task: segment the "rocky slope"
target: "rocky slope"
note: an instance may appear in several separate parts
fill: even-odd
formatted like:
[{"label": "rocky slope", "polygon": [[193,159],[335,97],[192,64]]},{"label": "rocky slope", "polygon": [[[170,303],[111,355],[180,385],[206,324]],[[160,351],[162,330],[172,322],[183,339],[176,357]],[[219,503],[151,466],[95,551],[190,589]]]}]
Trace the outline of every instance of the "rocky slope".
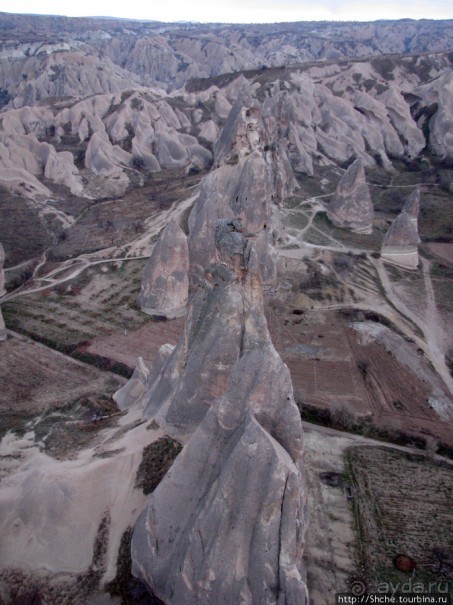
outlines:
[{"label": "rocky slope", "polygon": [[[248,99],[244,106],[262,105],[265,133],[261,144],[281,157],[277,173],[287,173],[285,155],[289,157],[296,170],[312,177],[317,166],[340,164],[346,166],[359,156],[366,166],[381,165],[390,171],[395,160],[409,161],[427,153],[447,161],[453,156],[449,113],[451,96],[451,63],[447,54],[385,58],[338,64],[321,64],[301,68],[267,70],[193,83],[169,96],[154,88],[129,88],[121,93],[96,94],[83,100],[49,97],[38,106],[11,109],[7,106],[0,115],[0,183],[11,191],[34,201],[46,202],[52,199],[54,186],[64,184],[75,195],[90,198],[124,194],[127,189],[143,181],[142,172],[181,167],[194,170],[205,170],[212,164],[214,154],[216,163],[234,163],[249,144],[246,139],[261,125],[253,123],[253,116],[243,116],[229,111],[239,95]],[[65,94],[78,95],[76,91],[68,90]],[[290,183],[283,176],[280,184]],[[84,88],[87,95],[92,89]]]},{"label": "rocky slope", "polygon": [[[127,388],[127,396],[138,387],[139,392],[134,405],[144,405],[143,417],[155,421],[171,434],[187,442],[175,465],[154,493],[136,525],[132,542],[133,573],[147,584],[152,592],[167,603],[236,603],[238,599],[267,603],[305,603],[307,596],[302,560],[305,521],[302,467],[303,442],[300,415],[294,400],[289,372],[273,346],[265,319],[262,271],[267,269],[271,248],[265,225],[270,225],[275,187],[272,157],[266,157],[264,123],[259,109],[245,106],[230,112],[255,120],[244,148],[235,150],[242,156],[237,166],[220,165],[205,178],[189,221],[189,254],[193,286],[183,338],[162,364],[152,383],[139,365]],[[174,266],[174,256],[160,254],[169,226],[156,246],[158,272],[165,274]],[[243,119],[232,132],[235,145],[244,138]],[[241,564],[232,569],[225,562],[240,553]],[[156,276],[152,288],[160,282]]]},{"label": "rocky slope", "polygon": [[[33,35],[29,34],[31,18],[26,16],[1,14],[0,18],[1,32],[1,54],[0,87],[20,103],[51,93],[66,94],[81,87],[76,76],[81,64],[99,64],[100,57],[104,69],[95,68],[83,77],[85,87],[95,92],[111,92],[131,85],[126,83],[132,77],[147,85],[159,85],[167,89],[178,88],[190,79],[265,67],[296,64],[309,61],[360,58],[391,53],[415,53],[441,51],[453,48],[451,22],[415,21],[410,20],[368,23],[292,23],[268,25],[238,25],[168,24],[121,20],[95,19],[69,19],[61,17],[33,17]],[[34,81],[34,75],[39,73],[39,83]]]}]

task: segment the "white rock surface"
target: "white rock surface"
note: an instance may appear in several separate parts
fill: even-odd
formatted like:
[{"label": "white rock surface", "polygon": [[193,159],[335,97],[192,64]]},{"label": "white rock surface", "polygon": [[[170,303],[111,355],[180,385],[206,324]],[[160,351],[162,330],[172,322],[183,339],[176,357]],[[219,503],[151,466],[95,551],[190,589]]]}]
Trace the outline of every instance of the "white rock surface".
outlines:
[{"label": "white rock surface", "polygon": [[420,241],[417,222],[418,215],[420,204],[420,195],[419,190],[417,187],[407,199],[400,214],[392,223],[385,236],[382,243],[381,256],[384,261],[410,269],[416,269],[418,265],[418,245]]},{"label": "white rock surface", "polygon": [[126,385],[114,393],[113,397],[120,410],[126,410],[134,404],[144,394],[149,375],[149,369],[146,365],[142,357],[138,357],[137,359],[135,368],[132,376]]}]

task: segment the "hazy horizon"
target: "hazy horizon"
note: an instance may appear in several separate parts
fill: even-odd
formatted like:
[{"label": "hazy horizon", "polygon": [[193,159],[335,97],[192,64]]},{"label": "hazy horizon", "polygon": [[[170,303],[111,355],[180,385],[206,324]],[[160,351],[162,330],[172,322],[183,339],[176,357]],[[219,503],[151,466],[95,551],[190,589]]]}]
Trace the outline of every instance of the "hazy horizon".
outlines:
[{"label": "hazy horizon", "polygon": [[75,17],[97,17],[168,22],[181,22],[251,24],[308,21],[365,21],[411,19],[415,20],[426,19],[453,19],[453,4],[450,0],[418,1],[408,6],[407,2],[398,0],[393,2],[388,0],[372,5],[351,0],[321,0],[315,4],[300,0],[285,0],[281,2],[274,0],[223,0],[207,4],[202,0],[196,0],[190,4],[182,0],[170,0],[165,3],[152,4],[138,1],[132,5],[122,5],[114,6],[106,0],[83,0],[65,5],[55,0],[3,0],[1,12],[15,14],[45,15]]}]

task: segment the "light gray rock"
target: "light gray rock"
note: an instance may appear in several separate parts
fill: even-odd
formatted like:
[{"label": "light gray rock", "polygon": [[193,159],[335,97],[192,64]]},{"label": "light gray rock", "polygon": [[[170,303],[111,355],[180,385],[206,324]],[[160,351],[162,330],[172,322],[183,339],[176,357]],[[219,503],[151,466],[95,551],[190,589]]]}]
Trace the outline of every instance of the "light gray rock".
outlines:
[{"label": "light gray rock", "polygon": [[[4,263],[5,255],[3,247],[0,242],[0,297],[4,296],[5,292],[5,288],[4,285],[5,281],[4,276],[4,267],[3,269]],[[7,334],[5,325],[4,320],[2,315],[1,306],[0,309],[0,342],[7,340]]]},{"label": "light gray rock", "polygon": [[397,247],[416,247],[420,241],[416,224],[409,214],[403,211],[393,222],[386,234],[383,241],[383,249],[394,246]]},{"label": "light gray rock", "polygon": [[363,162],[358,158],[347,170],[340,179],[337,189],[330,202],[327,209],[327,215],[334,225],[360,233],[371,233],[373,224],[374,212],[367,183],[365,179],[365,174]]},{"label": "light gray rock", "polygon": [[188,287],[189,253],[186,235],[175,221],[170,221],[162,231],[145,268],[139,298],[139,303],[142,310],[151,315],[163,315],[168,318],[173,318],[183,315],[185,311],[188,297]]},{"label": "light gray rock", "polygon": [[304,490],[299,468],[286,451],[259,423],[253,415],[234,408],[235,402],[225,398],[212,407],[205,419],[154,493],[147,508],[136,523],[132,544],[133,573],[148,585],[154,593],[167,604],[204,605],[218,603],[234,605],[244,603],[303,605],[308,597],[301,560],[305,521],[304,504]]},{"label": "light gray rock", "polygon": [[138,356],[133,374],[129,381],[120,389],[114,393],[113,398],[120,410],[126,410],[136,403],[144,394],[149,375],[149,369],[146,365],[142,357]]},{"label": "light gray rock", "polygon": [[289,128],[289,122],[282,117],[280,109],[273,99],[267,100],[261,105],[247,93],[239,97],[231,109],[224,127],[214,146],[214,165],[219,166],[226,163],[233,164],[253,153],[261,153],[266,160],[268,171],[268,177],[272,191],[271,196],[274,202],[278,204],[293,193],[296,184],[292,168],[287,155],[287,143],[286,132]]},{"label": "light gray rock", "polygon": [[216,165],[234,161],[246,156],[256,150],[262,151],[267,142],[267,136],[259,107],[255,104],[251,104],[251,100],[240,96],[232,107],[220,136],[214,145],[214,161]]},{"label": "light gray rock", "polygon": [[449,159],[453,159],[453,111],[452,107],[453,85],[453,76],[451,69],[447,69],[445,74],[439,79],[437,100],[438,106],[438,110],[430,121],[430,145],[434,152],[442,158]]},{"label": "light gray rock", "polygon": [[418,230],[417,220],[420,204],[420,194],[417,187],[407,199],[400,214],[393,222],[387,232],[382,242],[381,255],[384,261],[410,269],[416,269],[418,265],[418,245],[420,241]]},{"label": "light gray rock", "polygon": [[417,221],[420,208],[420,191],[418,187],[407,197],[401,212],[406,212],[410,217],[410,218],[415,220],[416,227],[417,225]]},{"label": "light gray rock", "polygon": [[189,217],[190,282],[194,286],[202,282],[205,268],[215,261],[217,256],[213,235],[215,225],[219,219],[230,219],[237,218],[241,220],[243,231],[255,237],[264,281],[269,284],[275,280],[276,270],[269,244],[270,240],[272,201],[273,190],[268,165],[262,153],[256,151],[243,158],[235,165],[223,165],[208,174],[203,180],[199,196]]},{"label": "light gray rock", "polygon": [[422,150],[425,147],[426,143],[423,133],[418,128],[411,115],[409,106],[405,101],[401,93],[392,85],[384,96],[384,101],[388,114],[389,118],[395,129],[401,136],[405,143],[405,148],[409,157],[416,157]]},{"label": "light gray rock", "polygon": [[[174,370],[179,365],[180,382],[173,390],[173,399],[161,417],[169,428],[185,429],[191,437],[169,472],[152,495],[148,505],[135,526],[132,544],[133,573],[148,585],[156,596],[171,605],[194,605],[251,603],[304,605],[307,596],[302,559],[306,522],[305,491],[302,473],[303,438],[300,415],[294,401],[289,371],[272,345],[263,309],[263,295],[257,255],[253,244],[242,235],[240,221],[224,220],[216,224],[215,241],[219,254],[219,263],[208,269],[204,288],[200,288],[188,317],[186,334],[167,365]],[[220,374],[222,382],[213,389],[213,379]]]}]

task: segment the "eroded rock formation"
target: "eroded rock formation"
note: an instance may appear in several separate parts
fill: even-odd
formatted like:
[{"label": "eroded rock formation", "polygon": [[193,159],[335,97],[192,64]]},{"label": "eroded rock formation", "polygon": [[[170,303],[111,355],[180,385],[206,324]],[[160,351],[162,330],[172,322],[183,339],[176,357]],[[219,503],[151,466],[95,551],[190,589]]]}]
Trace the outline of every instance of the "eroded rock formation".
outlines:
[{"label": "eroded rock formation", "polygon": [[145,268],[139,298],[139,303],[142,310],[151,315],[162,315],[168,318],[173,318],[183,315],[185,311],[188,297],[188,287],[189,253],[186,235],[175,221],[170,221],[162,231]]},{"label": "eroded rock formation", "polygon": [[113,397],[120,410],[126,410],[138,400],[144,393],[149,374],[149,369],[146,365],[142,357],[138,357],[137,359],[135,368],[132,376],[128,382],[122,388],[115,392]]},{"label": "eroded rock formation", "polygon": [[292,193],[296,185],[293,172],[284,146],[278,143],[278,130],[271,113],[266,118],[258,104],[248,104],[244,99],[250,101],[247,94],[242,94],[232,108],[222,131],[214,146],[214,161],[217,168],[203,180],[199,196],[189,218],[190,281],[192,286],[201,282],[205,267],[216,260],[217,254],[212,235],[213,228],[220,218],[237,218],[241,220],[244,232],[254,238],[262,277],[266,284],[274,284],[276,277],[276,258],[273,248],[273,213],[279,204]]},{"label": "eroded rock formation", "polygon": [[371,233],[373,224],[374,212],[367,183],[365,179],[365,174],[363,162],[358,158],[347,170],[341,178],[338,184],[337,189],[330,202],[327,209],[327,215],[334,225],[360,233]]},{"label": "eroded rock formation", "polygon": [[[158,410],[157,417],[171,429],[188,430],[191,437],[169,472],[150,498],[148,506],[136,524],[132,544],[133,573],[147,584],[155,595],[167,603],[193,605],[252,603],[301,605],[306,602],[307,593],[302,562],[303,539],[306,522],[304,485],[301,473],[303,448],[301,418],[294,401],[289,371],[272,345],[264,315],[262,283],[255,246],[242,232],[240,221],[224,219],[215,224],[215,239],[218,261],[206,270],[204,284],[192,305],[185,337],[175,350],[167,365],[168,377],[160,376],[161,388],[168,388],[177,368],[183,376],[173,390],[171,401]],[[218,379],[213,389],[212,378]],[[155,388],[151,402],[159,390]]]},{"label": "eroded rock formation", "polygon": [[420,194],[417,187],[407,199],[400,214],[393,222],[387,232],[383,240],[381,251],[382,258],[387,262],[411,269],[416,269],[418,265],[418,245],[420,242],[417,221],[420,204]]},{"label": "eroded rock formation", "polygon": [[[4,279],[4,268],[3,268],[5,256],[4,250],[2,245],[0,242],[0,298],[5,294]],[[7,336],[6,329],[0,306],[0,342],[6,340]]]}]

